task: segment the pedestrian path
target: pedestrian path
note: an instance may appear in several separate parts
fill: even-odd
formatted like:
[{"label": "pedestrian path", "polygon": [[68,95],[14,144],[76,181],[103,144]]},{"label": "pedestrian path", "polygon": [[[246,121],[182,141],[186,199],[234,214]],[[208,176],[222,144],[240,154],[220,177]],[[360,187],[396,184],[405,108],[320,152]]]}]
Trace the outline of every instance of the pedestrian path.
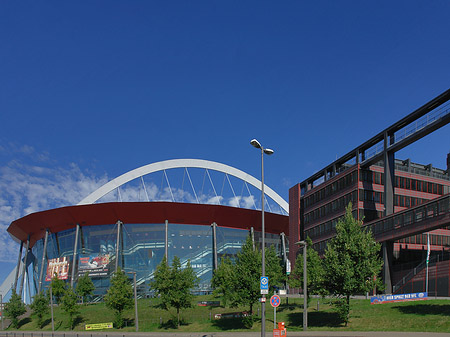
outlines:
[{"label": "pedestrian path", "polygon": [[[260,337],[262,332],[184,332],[180,333],[176,332],[68,332],[70,331],[62,332],[22,331],[0,331],[0,337]],[[293,337],[369,337],[449,337],[450,333],[413,332],[361,332],[353,331],[349,332],[339,331],[302,331],[292,332],[288,331],[286,336]],[[266,337],[272,337],[272,332],[266,332]]]}]

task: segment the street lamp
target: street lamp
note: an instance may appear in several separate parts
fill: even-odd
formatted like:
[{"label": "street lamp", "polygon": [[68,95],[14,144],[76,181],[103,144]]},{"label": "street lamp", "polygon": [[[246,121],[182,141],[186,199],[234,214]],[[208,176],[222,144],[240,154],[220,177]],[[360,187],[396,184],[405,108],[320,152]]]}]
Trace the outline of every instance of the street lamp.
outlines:
[{"label": "street lamp", "polygon": [[[260,144],[258,140],[252,139],[250,143],[253,146],[258,149],[261,149],[261,191],[262,195],[261,200],[262,204],[261,208],[262,218],[262,230],[261,228],[262,236],[262,276],[265,277],[265,235],[264,212],[264,154],[271,155],[275,152],[271,149],[265,148]],[[261,294],[263,298],[261,302],[261,337],[265,337],[265,294]]]},{"label": "street lamp", "polygon": [[136,272],[126,272],[129,274],[133,274],[134,293],[135,314],[135,324],[136,332],[140,331],[139,330],[138,315],[137,300],[137,296],[136,279]]},{"label": "street lamp", "polygon": [[304,300],[303,319],[303,330],[306,331],[307,329],[307,242],[303,240],[296,243],[304,248],[303,253],[304,260],[303,267],[303,288]]}]

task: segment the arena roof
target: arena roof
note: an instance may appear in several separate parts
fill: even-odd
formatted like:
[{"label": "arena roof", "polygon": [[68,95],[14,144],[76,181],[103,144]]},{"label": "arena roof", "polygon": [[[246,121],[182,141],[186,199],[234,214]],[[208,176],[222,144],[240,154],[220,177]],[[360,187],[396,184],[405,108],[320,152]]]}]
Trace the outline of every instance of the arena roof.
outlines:
[{"label": "arena roof", "polygon": [[[53,233],[73,228],[78,224],[84,226],[115,224],[119,220],[125,224],[152,223],[164,223],[167,219],[168,223],[180,224],[203,225],[208,226],[215,222],[219,226],[244,229],[249,229],[252,225],[256,231],[261,231],[261,211],[227,206],[168,202],[115,202],[84,205],[69,206],[33,213],[12,222],[7,230],[15,241],[26,241],[30,234],[30,248],[39,240],[44,237],[46,228]],[[265,232],[277,234],[283,232],[289,236],[289,216],[265,212]]]}]

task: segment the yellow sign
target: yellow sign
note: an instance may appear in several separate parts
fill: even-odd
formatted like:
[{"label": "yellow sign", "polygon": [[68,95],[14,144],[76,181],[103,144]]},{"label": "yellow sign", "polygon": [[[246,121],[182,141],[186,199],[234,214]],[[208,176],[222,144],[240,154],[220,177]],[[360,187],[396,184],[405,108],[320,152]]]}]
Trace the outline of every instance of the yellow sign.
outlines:
[{"label": "yellow sign", "polygon": [[93,330],[102,329],[113,328],[113,323],[111,322],[107,322],[109,323],[105,323],[87,324],[85,326],[85,330]]}]

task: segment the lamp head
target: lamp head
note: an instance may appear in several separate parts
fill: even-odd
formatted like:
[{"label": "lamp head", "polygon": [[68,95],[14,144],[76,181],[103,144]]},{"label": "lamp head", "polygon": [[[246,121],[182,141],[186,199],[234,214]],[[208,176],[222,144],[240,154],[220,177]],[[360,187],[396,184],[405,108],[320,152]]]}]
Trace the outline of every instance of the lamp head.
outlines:
[{"label": "lamp head", "polygon": [[250,143],[250,144],[256,148],[260,149],[261,148],[261,144],[257,141],[259,140],[253,139],[252,139]]},{"label": "lamp head", "polygon": [[304,240],[300,241],[299,241],[295,243],[296,245],[305,246],[307,245],[306,241]]},{"label": "lamp head", "polygon": [[274,150],[270,149],[264,149],[264,153],[268,155],[272,155],[274,152]]}]

